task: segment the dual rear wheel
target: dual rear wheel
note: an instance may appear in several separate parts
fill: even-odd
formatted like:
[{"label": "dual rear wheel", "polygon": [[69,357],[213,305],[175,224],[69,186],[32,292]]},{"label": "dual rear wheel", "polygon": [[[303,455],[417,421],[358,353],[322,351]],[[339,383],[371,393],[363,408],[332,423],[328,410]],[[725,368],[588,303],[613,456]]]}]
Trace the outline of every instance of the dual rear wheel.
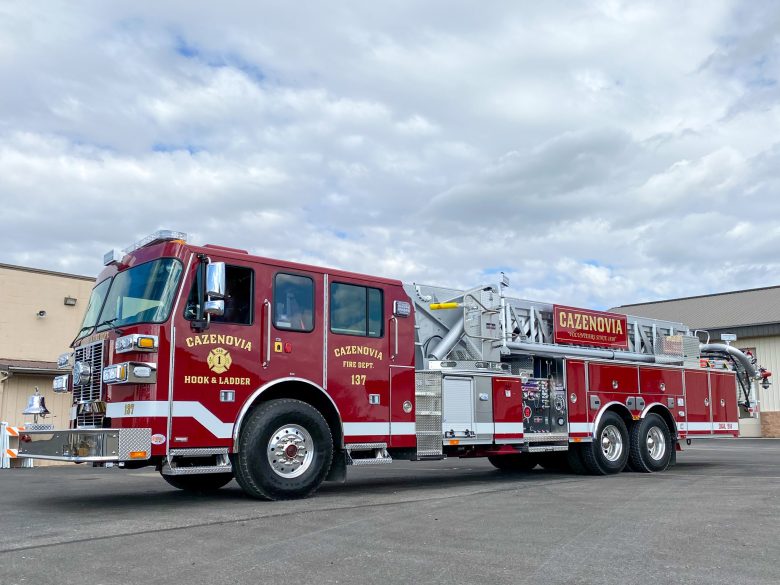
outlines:
[{"label": "dual rear wheel", "polygon": [[629,429],[623,420],[617,413],[609,411],[602,415],[594,440],[589,444],[581,444],[578,449],[584,469],[588,474],[603,475],[618,473],[627,467],[633,470],[647,473],[666,470],[670,463],[674,446],[670,430],[662,417],[656,414],[649,414],[644,418],[633,423]]},{"label": "dual rear wheel", "polygon": [[489,457],[490,462],[499,469],[506,471],[529,471],[539,464],[549,470],[557,470],[568,469],[579,474],[606,475],[619,473],[627,467],[633,470],[646,473],[663,471],[669,467],[672,458],[674,443],[668,426],[660,415],[651,414],[627,427],[623,419],[616,412],[608,411],[601,416],[595,439],[591,443],[570,444],[569,449],[565,454],[550,454],[543,460],[532,454],[508,455]]}]

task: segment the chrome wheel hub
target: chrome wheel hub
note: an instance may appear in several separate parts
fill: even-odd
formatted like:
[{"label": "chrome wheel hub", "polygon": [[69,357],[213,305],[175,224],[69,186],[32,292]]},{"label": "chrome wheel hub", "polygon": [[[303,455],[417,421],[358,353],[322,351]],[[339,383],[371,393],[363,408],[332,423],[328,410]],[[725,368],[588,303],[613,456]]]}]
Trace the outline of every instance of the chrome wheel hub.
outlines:
[{"label": "chrome wheel hub", "polygon": [[614,462],[619,460],[623,450],[623,440],[618,428],[613,425],[608,425],[602,430],[600,439],[602,451],[606,459],[611,462]]},{"label": "chrome wheel hub", "polygon": [[282,478],[294,478],[303,474],[311,465],[314,453],[312,437],[306,429],[299,425],[292,424],[281,427],[272,434],[268,443],[267,454],[269,463],[273,471]]},{"label": "chrome wheel hub", "polygon": [[655,460],[659,460],[663,458],[666,450],[666,443],[664,435],[658,427],[653,427],[648,431],[646,442],[648,452],[651,458]]}]

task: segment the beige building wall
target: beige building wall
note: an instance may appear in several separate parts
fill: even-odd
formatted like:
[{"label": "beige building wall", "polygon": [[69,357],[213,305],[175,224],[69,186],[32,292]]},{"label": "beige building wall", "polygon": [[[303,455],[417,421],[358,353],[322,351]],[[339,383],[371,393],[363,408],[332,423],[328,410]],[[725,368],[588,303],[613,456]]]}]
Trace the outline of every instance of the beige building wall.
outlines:
[{"label": "beige building wall", "polygon": [[[94,282],[92,278],[12,266],[0,264],[0,358],[24,360],[56,361],[58,355],[68,350],[68,346],[77,332],[84,314]],[[65,297],[76,298],[75,306],[64,305]],[[46,317],[38,317],[38,311],[46,311]]]},{"label": "beige building wall", "polygon": [[46,406],[52,415],[38,421],[39,422],[52,424],[57,428],[67,428],[70,416],[69,412],[72,400],[72,393],[55,393],[51,390],[52,376],[20,374],[14,374],[0,385],[0,420],[7,422],[13,426],[21,426],[25,423],[33,422],[33,417],[20,414],[26,408],[29,396],[33,394],[36,386],[44,397]]},{"label": "beige building wall", "polygon": [[[758,395],[760,403],[760,410],[759,421],[753,423],[744,420],[740,421],[740,425],[745,431],[752,430],[752,425],[756,425],[756,431],[760,421],[760,435],[767,437],[780,437],[780,337],[774,336],[767,337],[741,338],[732,344],[740,349],[747,348],[755,348],[758,364],[773,372],[773,376],[769,379],[772,383],[766,391],[759,386]],[[747,431],[742,434],[748,436]],[[750,435],[754,436],[751,431]]]},{"label": "beige building wall", "polygon": [[[56,394],[51,390],[57,356],[69,350],[69,344],[75,336],[82,321],[94,282],[93,278],[15,266],[0,264],[0,420],[18,426],[33,421],[33,417],[21,415],[37,385],[44,398],[51,415],[38,422],[52,423],[56,428],[67,428],[72,398],[70,393]],[[15,367],[45,370],[40,373],[14,371]],[[65,297],[76,299],[75,305],[65,305]],[[45,465],[53,462],[36,461],[35,465]],[[43,318],[37,314],[41,311],[46,311]]]}]

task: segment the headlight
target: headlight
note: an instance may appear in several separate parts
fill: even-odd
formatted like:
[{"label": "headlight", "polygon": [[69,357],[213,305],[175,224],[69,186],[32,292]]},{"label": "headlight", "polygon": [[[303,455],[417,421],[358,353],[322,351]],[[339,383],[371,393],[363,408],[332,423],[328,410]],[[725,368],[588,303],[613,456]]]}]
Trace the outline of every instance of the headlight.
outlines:
[{"label": "headlight", "polygon": [[65,353],[58,356],[57,363],[57,369],[69,369],[71,366],[71,361],[73,354],[71,353]]},{"label": "headlight", "polygon": [[148,384],[156,383],[156,365],[151,363],[131,362],[126,362],[107,366],[103,370],[102,379],[105,384],[121,384],[125,383]]},{"label": "headlight", "polygon": [[108,384],[115,383],[119,383],[127,381],[127,373],[128,371],[127,364],[116,364],[108,366],[103,369],[102,378],[103,382]]},{"label": "headlight", "polygon": [[115,349],[116,353],[139,352],[153,352],[157,351],[158,345],[158,337],[154,335],[133,334],[120,337],[115,341]]},{"label": "headlight", "polygon": [[69,375],[62,375],[56,377],[53,379],[52,388],[54,392],[59,393],[64,393],[69,391],[68,384]]}]

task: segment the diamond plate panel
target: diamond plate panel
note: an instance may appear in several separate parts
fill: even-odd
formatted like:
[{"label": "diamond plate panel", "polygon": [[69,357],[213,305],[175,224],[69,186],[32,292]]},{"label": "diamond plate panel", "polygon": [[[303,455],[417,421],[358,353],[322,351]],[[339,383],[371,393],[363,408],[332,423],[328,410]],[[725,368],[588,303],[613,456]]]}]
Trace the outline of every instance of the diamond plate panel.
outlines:
[{"label": "diamond plate panel", "polygon": [[151,428],[136,428],[134,429],[118,429],[119,436],[118,455],[119,461],[130,460],[130,453],[134,451],[146,451],[149,456],[151,452]]},{"label": "diamond plate panel", "polygon": [[198,448],[176,449],[170,449],[170,456],[186,456],[195,457],[215,455],[227,455],[229,450],[225,447],[218,448]]},{"label": "diamond plate panel", "polygon": [[415,374],[415,400],[416,404],[415,417],[415,427],[417,439],[417,456],[441,456],[443,451],[442,432],[442,373],[438,371],[420,371]]}]

